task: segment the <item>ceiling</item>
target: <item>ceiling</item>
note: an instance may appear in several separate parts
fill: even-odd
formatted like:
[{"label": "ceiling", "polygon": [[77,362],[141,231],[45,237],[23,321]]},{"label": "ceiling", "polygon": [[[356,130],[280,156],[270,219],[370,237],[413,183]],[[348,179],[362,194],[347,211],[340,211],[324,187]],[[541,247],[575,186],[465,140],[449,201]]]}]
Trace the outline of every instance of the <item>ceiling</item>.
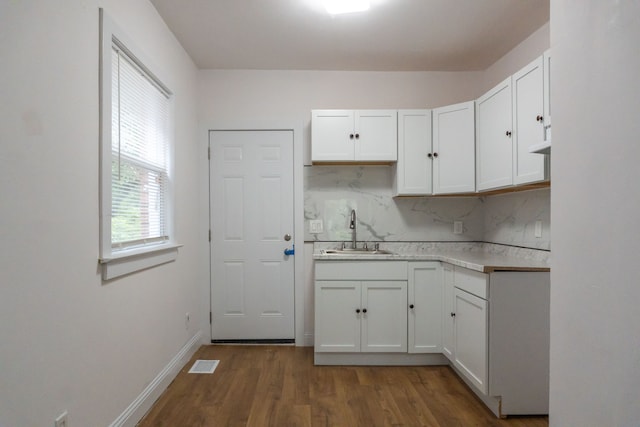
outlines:
[{"label": "ceiling", "polygon": [[367,12],[334,16],[328,15],[316,0],[151,0],[164,20],[200,69],[278,69],[323,70],[410,71],[443,71],[484,70],[549,20],[549,0],[371,0],[371,9]]}]

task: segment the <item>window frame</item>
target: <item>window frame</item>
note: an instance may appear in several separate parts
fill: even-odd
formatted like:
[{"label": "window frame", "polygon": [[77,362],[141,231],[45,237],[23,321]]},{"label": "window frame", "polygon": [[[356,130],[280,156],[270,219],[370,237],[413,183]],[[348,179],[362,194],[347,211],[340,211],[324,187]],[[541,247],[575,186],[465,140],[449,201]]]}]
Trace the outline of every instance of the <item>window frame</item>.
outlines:
[{"label": "window frame", "polygon": [[[150,63],[140,51],[105,13],[100,7],[100,64],[99,69],[100,107],[100,127],[99,178],[100,190],[99,195],[100,233],[99,262],[101,266],[103,280],[108,280],[176,260],[179,246],[176,242],[173,217],[175,208],[173,194],[174,148],[174,95],[148,67]],[[169,139],[167,157],[167,176],[168,180],[165,196],[165,223],[168,239],[163,241],[138,247],[114,250],[111,238],[112,179],[111,167],[112,157],[112,62],[114,58],[111,48],[114,44],[132,60],[153,82],[169,95]]]}]

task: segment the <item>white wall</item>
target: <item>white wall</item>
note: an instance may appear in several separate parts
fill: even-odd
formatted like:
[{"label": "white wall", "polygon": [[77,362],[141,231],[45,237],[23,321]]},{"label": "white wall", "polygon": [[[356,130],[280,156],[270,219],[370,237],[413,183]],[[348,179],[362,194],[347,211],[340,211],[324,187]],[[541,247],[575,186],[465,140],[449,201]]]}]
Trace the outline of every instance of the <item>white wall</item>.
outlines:
[{"label": "white wall", "polygon": [[501,58],[484,71],[483,81],[481,90],[477,95],[479,96],[493,87],[531,62],[549,48],[550,44],[550,24],[548,23],[541,27]]},{"label": "white wall", "polygon": [[[201,279],[200,240],[196,227],[199,217],[197,193],[191,190],[202,185],[196,170],[196,69],[147,0],[64,0],[1,1],[0,6],[0,99],[0,335],[0,426],[50,426],[57,415],[68,409],[70,426],[104,426],[114,421],[198,330],[198,321],[185,328],[185,313],[189,311],[196,320],[200,315],[198,298]],[[98,23],[98,6],[104,6],[107,12],[147,55],[158,74],[175,93],[176,113],[176,234],[183,247],[176,262],[102,284],[98,264]]]},{"label": "white wall", "polygon": [[[428,108],[466,101],[479,88],[482,72],[373,72],[317,71],[202,70],[199,73],[200,104],[198,109],[201,125],[205,128],[213,126],[238,126],[267,125],[271,122],[279,123],[290,122],[303,125],[305,150],[308,150],[310,138],[310,113],[312,109],[346,108],[351,109],[404,108]],[[305,164],[310,164],[308,153],[305,157]]]},{"label": "white wall", "polygon": [[551,0],[551,22],[553,130],[551,215],[553,226],[553,251],[551,275],[551,366],[550,425],[555,427],[574,426],[638,426],[640,418],[639,392],[640,376],[640,271],[638,267],[638,236],[637,223],[640,216],[640,142],[640,99],[638,42],[640,38],[640,2],[612,0]]}]

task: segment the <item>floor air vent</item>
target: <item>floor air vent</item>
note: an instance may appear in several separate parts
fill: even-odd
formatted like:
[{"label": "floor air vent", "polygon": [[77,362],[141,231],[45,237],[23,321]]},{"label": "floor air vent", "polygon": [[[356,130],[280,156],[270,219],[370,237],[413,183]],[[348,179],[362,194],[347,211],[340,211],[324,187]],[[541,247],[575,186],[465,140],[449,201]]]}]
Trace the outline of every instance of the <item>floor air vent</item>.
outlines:
[{"label": "floor air vent", "polygon": [[189,371],[189,373],[212,374],[215,370],[219,363],[219,360],[196,360],[195,362]]}]

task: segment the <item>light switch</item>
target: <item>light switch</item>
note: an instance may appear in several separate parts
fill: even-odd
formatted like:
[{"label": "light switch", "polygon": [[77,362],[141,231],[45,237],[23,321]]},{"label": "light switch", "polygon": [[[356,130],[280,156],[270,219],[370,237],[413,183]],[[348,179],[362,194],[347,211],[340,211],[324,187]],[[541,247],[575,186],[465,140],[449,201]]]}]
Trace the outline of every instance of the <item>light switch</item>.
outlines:
[{"label": "light switch", "polygon": [[314,234],[318,234],[323,232],[323,221],[321,220],[309,220],[309,233]]},{"label": "light switch", "polygon": [[534,236],[537,238],[541,238],[542,236],[542,221],[540,220],[536,220],[535,225],[534,232]]}]

